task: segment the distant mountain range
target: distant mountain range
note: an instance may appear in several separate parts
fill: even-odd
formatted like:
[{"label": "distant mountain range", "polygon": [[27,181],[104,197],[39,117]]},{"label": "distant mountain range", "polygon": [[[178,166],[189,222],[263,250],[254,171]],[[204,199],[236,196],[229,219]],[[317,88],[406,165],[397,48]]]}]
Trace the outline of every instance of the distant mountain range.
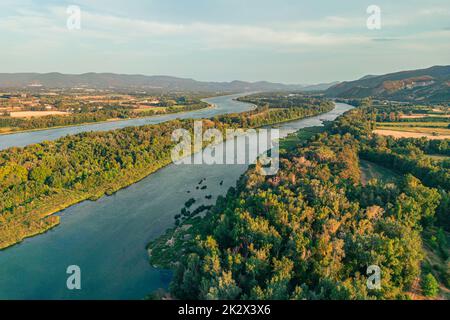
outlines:
[{"label": "distant mountain range", "polygon": [[129,75],[109,73],[88,73],[77,75],[54,73],[0,73],[0,88],[13,88],[34,87],[57,88],[76,88],[81,87],[103,89],[115,88],[120,89],[140,89],[144,90],[148,89],[170,91],[224,92],[270,91],[324,90],[334,84],[323,84],[307,86],[303,85],[289,85],[278,83],[273,83],[264,81],[256,82],[233,81],[231,82],[205,82],[189,79],[166,76]]},{"label": "distant mountain range", "polygon": [[434,66],[429,68],[416,70],[397,72],[384,75],[368,75],[358,80],[339,83],[327,89],[325,93],[328,97],[347,98],[362,98],[371,96],[379,99],[383,99],[399,101],[430,102],[450,102],[450,66]]},{"label": "distant mountain range", "polygon": [[175,91],[214,92],[285,91],[324,91],[326,96],[337,98],[362,98],[370,96],[374,98],[401,101],[430,102],[450,102],[450,66],[435,66],[430,68],[392,73],[384,75],[367,75],[355,81],[336,82],[313,85],[303,85],[274,83],[265,81],[255,82],[236,81],[228,82],[213,82],[197,81],[192,79],[163,76],[132,75],[108,73],[87,73],[78,75],[55,73],[0,73],[0,88],[22,88],[26,87],[63,88],[127,89],[142,90]]},{"label": "distant mountain range", "polygon": [[307,85],[301,88],[301,91],[322,91],[326,90],[331,87],[339,83],[339,81],[333,81],[335,82],[317,84],[315,85]]}]

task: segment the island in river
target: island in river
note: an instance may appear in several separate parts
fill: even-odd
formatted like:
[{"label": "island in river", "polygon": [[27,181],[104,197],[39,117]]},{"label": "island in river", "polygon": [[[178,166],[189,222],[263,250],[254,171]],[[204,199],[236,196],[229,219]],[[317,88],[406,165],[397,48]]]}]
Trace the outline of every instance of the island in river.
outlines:
[{"label": "island in river", "polygon": [[[7,299],[19,298],[40,299],[139,299],[157,287],[165,287],[170,279],[165,272],[158,269],[149,268],[145,245],[173,225],[174,217],[191,197],[195,197],[197,206],[213,204],[218,195],[224,195],[246,169],[247,165],[220,165],[216,166],[196,165],[169,165],[139,182],[108,197],[103,197],[94,202],[86,201],[71,207],[57,214],[61,219],[61,224],[50,232],[26,240],[21,244],[0,252],[0,297]],[[303,127],[321,125],[321,119],[332,120],[352,107],[338,103],[335,109],[323,115],[283,124],[279,127],[287,134]],[[83,275],[83,291],[68,291],[65,286],[67,265],[79,264]],[[233,100],[232,97],[210,99],[219,109],[234,110],[252,107]],[[206,179],[208,190],[196,190],[195,187],[201,179]],[[212,195],[211,199],[206,199],[204,195]],[[172,190],[162,194],[161,190]]]},{"label": "island in river", "polygon": [[[21,149],[11,149],[0,152],[0,163],[3,167],[0,178],[0,184],[3,188],[0,205],[2,223],[0,227],[0,249],[10,246],[28,237],[45,232],[60,223],[55,213],[72,205],[88,199],[95,200],[106,194],[110,195],[117,191],[138,181],[172,162],[173,149],[179,143],[172,138],[174,132],[182,129],[193,134],[194,128],[194,120],[185,120],[175,120],[153,125],[128,128],[105,132],[90,132],[61,138],[57,140],[29,146]],[[227,129],[243,129],[254,128],[281,122],[308,117],[332,110],[334,106],[330,101],[312,99],[305,103],[288,108],[259,107],[252,111],[215,117],[207,120],[208,126],[225,133]],[[188,153],[196,152],[195,146],[190,146]]]}]

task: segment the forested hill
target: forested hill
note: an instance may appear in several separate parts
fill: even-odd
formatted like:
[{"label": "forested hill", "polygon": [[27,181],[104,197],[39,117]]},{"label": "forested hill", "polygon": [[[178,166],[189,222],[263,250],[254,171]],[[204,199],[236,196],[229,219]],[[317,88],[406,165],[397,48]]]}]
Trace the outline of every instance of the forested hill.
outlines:
[{"label": "forested hill", "polygon": [[355,98],[374,97],[380,99],[384,99],[402,101],[430,102],[434,103],[445,102],[450,102],[450,66],[435,66],[430,68],[417,70],[405,71],[376,76],[370,75],[354,81],[342,82],[329,88],[325,93],[328,97],[349,98]]},{"label": "forested hill", "polygon": [[[450,161],[433,161],[425,153],[450,153],[447,141],[427,141],[423,139],[395,139],[371,134],[374,126],[372,107],[363,106],[340,117],[323,132],[295,142],[281,154],[281,168],[275,177],[260,176],[255,168],[251,168],[239,181],[236,188],[231,188],[226,197],[220,197],[215,206],[202,217],[192,214],[183,223],[149,245],[150,260],[153,265],[176,269],[169,292],[174,298],[184,299],[408,299],[421,295],[434,297],[440,294],[438,281],[443,289],[442,298],[450,286],[450,276],[446,260],[449,256],[448,235],[450,228]],[[376,163],[393,172],[387,181],[380,179],[361,183],[360,159]],[[381,273],[381,286],[377,288],[367,286],[369,266],[377,266]]]}]

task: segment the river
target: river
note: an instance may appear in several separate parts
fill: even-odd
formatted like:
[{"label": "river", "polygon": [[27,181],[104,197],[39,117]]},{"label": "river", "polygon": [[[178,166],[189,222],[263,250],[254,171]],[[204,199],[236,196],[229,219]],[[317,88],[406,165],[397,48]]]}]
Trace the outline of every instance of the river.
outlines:
[{"label": "river", "polygon": [[[170,280],[167,271],[157,269],[150,266],[145,248],[147,243],[164,233],[166,229],[173,226],[175,216],[190,198],[197,199],[195,206],[213,204],[219,195],[224,195],[229,187],[234,186],[238,178],[246,169],[248,165],[169,165],[139,182],[110,196],[106,196],[94,202],[86,201],[60,212],[61,224],[45,234],[30,238],[19,244],[0,252],[0,299],[140,299],[154,290],[167,286]],[[301,128],[319,125],[325,120],[332,120],[353,107],[338,103],[333,111],[319,116],[278,125],[283,136]],[[216,104],[216,108],[194,112],[199,117],[206,117],[221,113],[238,112],[250,109],[250,105],[233,100],[236,96],[209,98],[208,103]],[[81,290],[69,291],[66,286],[67,275],[66,270],[69,265],[78,265],[81,269]],[[51,130],[46,130],[44,136],[41,131],[27,133],[26,139],[20,134],[16,144],[28,143],[57,138]],[[109,126],[124,126],[124,121],[120,123],[89,125],[89,130],[102,126],[101,130],[114,129]],[[133,119],[131,125],[150,123],[156,119]],[[195,189],[201,179],[205,179],[206,190]],[[60,136],[71,133],[58,131]],[[205,195],[213,195],[211,200],[206,199]],[[185,116],[193,117],[194,111]],[[8,143],[14,146],[14,139]]]},{"label": "river", "polygon": [[252,104],[235,103],[234,99],[248,94],[236,94],[234,95],[221,96],[202,100],[212,105],[212,107],[188,112],[177,113],[165,115],[149,117],[96,123],[51,129],[20,132],[11,134],[0,135],[0,150],[12,147],[22,147],[28,145],[42,142],[48,140],[55,140],[61,137],[89,131],[105,131],[123,128],[133,126],[139,126],[159,123],[175,119],[200,118],[210,118],[218,115],[237,112],[242,112],[250,110],[254,108]]}]

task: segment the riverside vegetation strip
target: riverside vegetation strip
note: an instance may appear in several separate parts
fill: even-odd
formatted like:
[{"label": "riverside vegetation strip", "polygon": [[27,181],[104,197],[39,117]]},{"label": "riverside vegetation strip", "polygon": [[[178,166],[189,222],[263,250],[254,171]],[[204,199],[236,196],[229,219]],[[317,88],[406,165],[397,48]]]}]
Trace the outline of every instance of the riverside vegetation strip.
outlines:
[{"label": "riverside vegetation strip", "polygon": [[[88,199],[95,200],[106,194],[109,195],[140,180],[161,168],[171,163],[171,151],[175,144],[171,139],[172,132],[176,129],[182,128],[192,131],[193,120],[174,120],[160,124],[126,128],[112,131],[83,133],[21,148],[11,148],[0,152],[0,248],[5,248],[19,242],[25,238],[44,232],[59,223],[59,217],[53,214],[72,205]],[[255,110],[238,114],[217,116],[205,121],[221,131],[230,128],[253,128],[284,121],[293,120],[316,115],[333,110],[333,103],[312,97],[308,102],[289,108],[276,108],[260,107]]]},{"label": "riverside vegetation strip", "polygon": [[67,114],[69,115],[51,115],[40,117],[33,117],[28,119],[22,118],[4,117],[0,116],[0,134],[7,134],[20,132],[72,126],[110,121],[150,117],[160,115],[172,114],[200,110],[208,107],[207,103],[199,101],[190,105],[182,105],[156,108],[147,110],[134,110],[119,108],[108,110],[103,110],[94,112]]},{"label": "riverside vegetation strip", "polygon": [[[366,104],[357,109],[351,110],[326,127],[324,131],[313,134],[302,131],[300,135],[290,137],[283,143],[285,151],[280,153],[280,169],[275,177],[259,176],[255,167],[251,167],[225,197],[219,197],[216,203],[203,217],[193,216],[149,244],[150,261],[153,266],[174,269],[174,275],[170,288],[170,296],[180,299],[372,299],[449,298],[450,276],[448,267],[450,219],[450,164],[448,160],[432,160],[427,154],[449,154],[448,140],[432,141],[421,139],[396,139],[374,135],[372,131],[375,124],[374,109]],[[391,181],[371,181],[361,184],[360,158],[376,163],[395,172],[396,177]],[[367,268],[372,265],[380,266],[382,278],[380,291],[367,288]],[[426,290],[431,278],[437,289]],[[416,283],[422,283],[424,290],[417,289]]]}]

